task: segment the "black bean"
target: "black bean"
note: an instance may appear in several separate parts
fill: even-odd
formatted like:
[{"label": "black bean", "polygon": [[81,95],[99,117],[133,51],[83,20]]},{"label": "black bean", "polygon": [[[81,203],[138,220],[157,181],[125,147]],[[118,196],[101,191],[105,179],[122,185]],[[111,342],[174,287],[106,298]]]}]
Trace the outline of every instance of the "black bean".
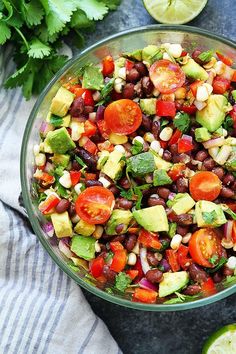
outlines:
[{"label": "black bean", "polygon": [[148,199],[148,206],[153,207],[151,206],[161,205],[165,207],[165,200],[161,198],[156,194],[151,195]]},{"label": "black bean", "polygon": [[120,186],[125,189],[129,189],[131,186],[130,182],[129,181],[126,177],[123,177],[119,182]]},{"label": "black bean", "polygon": [[147,97],[151,95],[154,89],[154,86],[152,82],[148,76],[146,76],[142,78],[141,81],[142,88],[144,93]]},{"label": "black bean", "polygon": [[72,170],[80,170],[81,168],[81,167],[77,161],[75,160],[73,160],[72,163]]},{"label": "black bean", "polygon": [[127,83],[124,87],[122,92],[122,96],[126,99],[133,99],[135,94],[134,88],[134,84],[132,83]]},{"label": "black bean", "polygon": [[226,198],[232,198],[234,195],[235,194],[233,190],[227,187],[223,186],[220,193],[220,196]]},{"label": "black bean", "polygon": [[153,266],[157,266],[159,262],[157,258],[153,252],[148,251],[147,254],[147,259],[149,264]]},{"label": "black bean", "polygon": [[84,111],[84,101],[82,97],[78,97],[77,99],[76,97],[72,104],[70,109],[70,113],[72,117],[79,117]]},{"label": "black bean", "polygon": [[76,148],[75,150],[75,154],[79,156],[93,172],[97,170],[97,162],[95,156],[88,152],[82,148]]},{"label": "black bean", "polygon": [[85,106],[84,109],[84,113],[87,114],[92,113],[94,111],[94,107],[92,106]]},{"label": "black bean", "polygon": [[137,96],[140,98],[142,98],[144,94],[141,83],[141,81],[139,81],[135,86],[134,88]]},{"label": "black bean", "polygon": [[136,83],[140,78],[140,74],[136,68],[132,68],[131,70],[127,72],[126,77],[126,81],[129,82]]},{"label": "black bean", "polygon": [[177,144],[173,144],[168,148],[170,148],[170,152],[173,154],[177,154],[178,152],[178,145]]},{"label": "black bean", "polygon": [[228,100],[232,106],[236,103],[236,102],[232,94],[232,91],[230,91],[228,98]]},{"label": "black bean", "polygon": [[217,273],[214,273],[213,278],[213,280],[215,283],[219,283],[223,280],[224,276],[219,272],[215,272]]},{"label": "black bean", "polygon": [[188,295],[192,296],[197,294],[201,291],[201,287],[197,284],[192,284],[194,285],[190,285],[182,292],[186,295]]},{"label": "black bean", "polygon": [[136,62],[134,66],[140,74],[142,76],[144,76],[148,74],[148,71],[145,65],[146,64],[144,64],[141,62]]},{"label": "black bean", "polygon": [[165,200],[167,200],[170,193],[170,190],[167,188],[163,187],[159,187],[158,190],[158,192],[159,196]]},{"label": "black bean", "polygon": [[157,141],[159,139],[160,127],[160,123],[159,121],[155,121],[152,123],[152,127],[151,131],[154,136],[154,137]]},{"label": "black bean", "polygon": [[163,272],[168,272],[172,269],[171,268],[167,260],[163,258],[160,262],[159,265],[163,270]]},{"label": "black bean", "polygon": [[233,175],[234,174],[228,173],[227,173],[223,179],[223,184],[228,186],[234,183],[235,179]]},{"label": "black bean", "polygon": [[192,215],[188,214],[182,214],[180,215],[175,215],[174,217],[174,221],[180,224],[181,225],[189,225],[193,223],[193,219]]},{"label": "black bean", "polygon": [[170,151],[168,150],[164,150],[163,154],[163,158],[164,160],[169,162],[170,161],[172,160],[172,155]]},{"label": "black bean", "polygon": [[152,123],[151,119],[145,115],[143,113],[142,118],[142,128],[146,131],[151,131]]},{"label": "black bean", "polygon": [[114,185],[113,185],[109,187],[109,189],[114,195],[115,196],[119,194],[120,192],[118,188]]},{"label": "black bean", "polygon": [[204,169],[208,170],[212,170],[215,166],[215,161],[210,157],[206,158],[203,162],[203,165]]},{"label": "black bean", "polygon": [[126,210],[130,210],[132,208],[133,204],[133,202],[125,198],[120,197],[120,199],[119,197],[116,201],[116,207],[122,209]]},{"label": "black bean", "polygon": [[178,192],[180,193],[184,193],[188,191],[188,180],[186,178],[180,177],[176,182]]},{"label": "black bean", "polygon": [[224,174],[224,169],[221,167],[216,167],[212,169],[212,172],[216,174],[219,178],[221,180],[223,178]]},{"label": "black bean", "polygon": [[183,226],[179,225],[177,227],[177,234],[181,234],[179,235],[184,236],[188,233],[188,229],[189,230],[187,226]]},{"label": "black bean", "polygon": [[116,233],[119,234],[123,232],[125,227],[126,227],[125,224],[121,223],[122,224],[118,224],[115,228]]},{"label": "black bean", "polygon": [[64,212],[69,208],[70,204],[69,200],[65,199],[61,199],[59,203],[56,205],[55,209],[57,213],[62,213]]},{"label": "black bean", "polygon": [[124,234],[119,235],[115,236],[112,240],[112,242],[118,242],[123,243],[126,237]]},{"label": "black bean", "polygon": [[103,185],[100,181],[96,180],[85,180],[85,185],[86,187],[99,186],[103,186]]},{"label": "black bean", "polygon": [[208,277],[207,273],[197,265],[193,263],[189,267],[189,273],[191,278],[194,282],[201,283],[207,281]]},{"label": "black bean", "polygon": [[209,156],[207,151],[203,150],[201,150],[196,154],[195,159],[195,160],[203,162],[208,156]]},{"label": "black bean", "polygon": [[109,283],[110,282],[114,282],[116,276],[116,272],[112,271],[109,267],[108,265],[104,265],[103,270],[103,274]]},{"label": "black bean", "polygon": [[131,234],[128,236],[126,236],[125,243],[124,245],[126,249],[130,252],[132,251],[136,244],[137,240],[137,236],[135,234]]},{"label": "black bean", "polygon": [[146,274],[146,279],[152,283],[160,283],[163,278],[163,273],[158,269],[153,269],[149,270]]}]

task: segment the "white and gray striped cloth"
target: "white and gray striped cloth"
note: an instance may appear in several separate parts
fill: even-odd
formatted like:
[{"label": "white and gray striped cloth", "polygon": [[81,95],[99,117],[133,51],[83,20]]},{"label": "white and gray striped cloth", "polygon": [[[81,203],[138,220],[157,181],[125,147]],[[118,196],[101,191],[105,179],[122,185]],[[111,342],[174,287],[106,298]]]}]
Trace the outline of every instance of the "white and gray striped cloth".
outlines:
[{"label": "white and gray striped cloth", "polygon": [[20,164],[19,160],[21,143],[24,128],[35,99],[27,102],[22,98],[20,89],[5,91],[1,85],[5,78],[13,69],[10,50],[0,54],[0,80],[1,84],[0,97],[0,223],[0,353],[7,354],[20,353],[24,354],[31,353],[45,353],[62,354],[66,353],[109,354],[116,354],[121,352],[105,325],[92,311],[79,287],[65,274],[61,271],[48,255],[32,232],[18,204],[18,199],[20,192]]}]

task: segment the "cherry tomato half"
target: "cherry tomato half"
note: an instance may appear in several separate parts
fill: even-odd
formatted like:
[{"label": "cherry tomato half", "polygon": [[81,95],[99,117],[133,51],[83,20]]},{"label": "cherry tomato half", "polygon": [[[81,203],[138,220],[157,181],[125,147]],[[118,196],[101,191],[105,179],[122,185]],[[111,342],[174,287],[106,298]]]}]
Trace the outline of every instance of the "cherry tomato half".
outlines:
[{"label": "cherry tomato half", "polygon": [[194,262],[204,267],[211,268],[215,266],[214,263],[209,262],[209,258],[216,257],[215,263],[219,260],[222,255],[223,251],[220,238],[218,234],[215,229],[209,228],[202,228],[194,233],[191,237],[189,243],[189,252]]},{"label": "cherry tomato half", "polygon": [[230,87],[230,80],[227,79],[219,76],[216,76],[214,79],[212,84],[213,88],[213,93],[218,94],[224,94]]},{"label": "cherry tomato half", "polygon": [[156,302],[157,295],[158,295],[156,291],[149,289],[145,289],[135,288],[134,293],[132,297],[132,301],[136,302],[151,303],[151,304]]},{"label": "cherry tomato half", "polygon": [[221,182],[217,175],[212,172],[206,171],[202,171],[204,172],[199,172],[194,175],[190,180],[190,193],[194,200],[198,201],[201,200],[205,200],[212,201],[216,199],[220,193],[221,189]]},{"label": "cherry tomato half", "polygon": [[138,104],[129,99],[120,99],[109,104],[106,108],[104,114],[104,119],[108,127],[112,132],[123,135],[130,134],[134,132],[138,129],[141,124],[142,120],[142,112]]},{"label": "cherry tomato half", "polygon": [[157,61],[151,66],[150,71],[150,78],[157,90],[161,92],[161,93],[168,94],[173,92],[184,84],[185,80],[185,75],[179,65],[172,62],[168,60],[161,60]]},{"label": "cherry tomato half", "polygon": [[114,195],[107,189],[103,187],[97,186],[88,188],[79,195],[77,199],[75,204],[76,212],[80,218],[90,224],[101,224],[107,221],[111,214],[113,206],[115,202]]}]

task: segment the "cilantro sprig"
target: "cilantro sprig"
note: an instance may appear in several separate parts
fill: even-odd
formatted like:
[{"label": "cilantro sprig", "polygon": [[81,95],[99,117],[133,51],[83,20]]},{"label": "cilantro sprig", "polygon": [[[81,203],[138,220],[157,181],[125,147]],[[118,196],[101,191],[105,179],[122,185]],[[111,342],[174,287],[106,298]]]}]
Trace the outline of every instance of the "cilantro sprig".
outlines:
[{"label": "cilantro sprig", "polygon": [[94,30],[95,21],[102,20],[107,13],[111,10],[115,10],[122,0],[119,0],[31,0],[3,0],[0,4],[0,46],[10,42],[13,44],[15,53],[14,58],[16,65],[16,71],[5,81],[5,88],[14,88],[20,86],[26,99],[30,98],[32,94],[39,94],[56,72],[63,66],[67,59],[65,55],[60,55],[58,51],[62,45],[62,39],[68,36],[74,45],[81,47],[84,43],[83,31]]}]

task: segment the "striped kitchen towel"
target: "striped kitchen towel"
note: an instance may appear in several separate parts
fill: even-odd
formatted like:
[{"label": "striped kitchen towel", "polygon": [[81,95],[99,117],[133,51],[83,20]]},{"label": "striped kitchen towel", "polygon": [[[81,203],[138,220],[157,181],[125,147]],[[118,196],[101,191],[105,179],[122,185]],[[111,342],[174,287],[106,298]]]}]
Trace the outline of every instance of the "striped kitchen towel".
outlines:
[{"label": "striped kitchen towel", "polygon": [[104,354],[121,353],[117,345],[104,324],[92,311],[79,287],[65,274],[57,266],[42,247],[30,228],[28,220],[23,216],[22,211],[18,203],[18,199],[20,192],[20,165],[19,161],[21,142],[25,125],[35,99],[27,102],[22,98],[20,89],[8,91],[3,89],[2,84],[5,78],[13,69],[10,50],[0,54],[0,79],[1,83],[0,98],[0,154],[1,158],[0,169],[0,302],[0,354],[23,353],[41,353],[58,354],[71,353]]}]

